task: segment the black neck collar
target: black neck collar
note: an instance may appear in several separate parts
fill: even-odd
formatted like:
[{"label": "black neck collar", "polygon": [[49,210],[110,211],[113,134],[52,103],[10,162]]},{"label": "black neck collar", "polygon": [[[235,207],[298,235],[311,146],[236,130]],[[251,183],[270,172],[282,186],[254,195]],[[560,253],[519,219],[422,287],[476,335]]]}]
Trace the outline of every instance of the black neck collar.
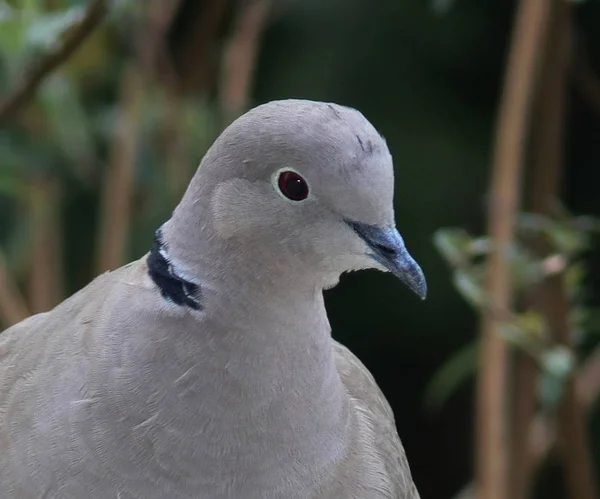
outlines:
[{"label": "black neck collar", "polygon": [[176,270],[168,259],[167,250],[167,245],[163,242],[161,229],[158,229],[155,234],[153,245],[147,260],[148,272],[150,276],[159,289],[162,296],[166,299],[177,305],[190,308],[194,310],[202,310],[201,295],[201,290],[199,285],[191,282],[183,278],[177,274]]}]

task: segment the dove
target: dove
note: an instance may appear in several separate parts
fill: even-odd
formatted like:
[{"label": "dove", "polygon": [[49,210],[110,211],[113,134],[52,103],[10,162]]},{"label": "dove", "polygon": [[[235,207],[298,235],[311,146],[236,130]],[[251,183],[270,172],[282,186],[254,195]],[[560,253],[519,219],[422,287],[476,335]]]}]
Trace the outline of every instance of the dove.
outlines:
[{"label": "dove", "polygon": [[409,253],[395,224],[393,160],[384,139],[358,110],[331,103],[292,99],[259,104],[230,124],[208,149],[179,204],[157,232],[147,254],[132,263],[101,275],[52,310],[32,316],[0,333],[0,497],[23,499],[419,499],[389,405],[370,372],[348,349],[333,340],[322,291],[337,284],[342,273],[370,268],[392,273],[423,299],[427,292],[423,271]]}]

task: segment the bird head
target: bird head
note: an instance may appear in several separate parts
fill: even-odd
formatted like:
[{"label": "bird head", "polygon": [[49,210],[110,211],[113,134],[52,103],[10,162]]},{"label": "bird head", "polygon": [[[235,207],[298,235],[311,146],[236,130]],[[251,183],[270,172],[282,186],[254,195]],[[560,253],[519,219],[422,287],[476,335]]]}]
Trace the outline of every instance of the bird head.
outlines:
[{"label": "bird head", "polygon": [[186,217],[194,216],[194,206],[204,206],[201,217],[210,212],[212,236],[235,246],[238,256],[247,264],[271,262],[284,279],[294,273],[312,277],[325,287],[335,284],[343,272],[372,268],[391,272],[422,298],[426,296],[426,283],[422,270],[407,250],[402,237],[396,228],[393,205],[394,189],[394,174],[392,158],[384,139],[364,116],[356,110],[334,104],[302,100],[285,100],[271,102],[254,108],[233,122],[218,138],[208,152],[175,214],[185,211]]}]

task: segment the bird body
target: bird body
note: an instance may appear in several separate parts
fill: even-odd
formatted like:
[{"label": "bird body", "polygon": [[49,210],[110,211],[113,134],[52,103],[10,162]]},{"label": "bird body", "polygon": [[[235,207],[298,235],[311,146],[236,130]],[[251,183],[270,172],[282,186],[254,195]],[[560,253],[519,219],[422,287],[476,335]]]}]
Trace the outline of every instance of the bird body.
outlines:
[{"label": "bird body", "polygon": [[[229,126],[209,151],[172,217],[158,230],[152,250],[141,259],[99,277],[52,310],[27,319],[0,334],[0,497],[9,499],[163,499],[419,499],[389,406],[370,373],[350,351],[332,339],[321,290],[336,283],[342,271],[368,267],[387,267],[422,295],[425,289],[421,271],[408,254],[393,225],[389,180],[393,180],[387,147],[360,113],[340,106],[304,101],[281,101],[260,106]],[[370,164],[383,179],[349,171]],[[321,173],[321,160],[328,160],[332,167]],[[330,192],[318,186],[329,183]]]}]

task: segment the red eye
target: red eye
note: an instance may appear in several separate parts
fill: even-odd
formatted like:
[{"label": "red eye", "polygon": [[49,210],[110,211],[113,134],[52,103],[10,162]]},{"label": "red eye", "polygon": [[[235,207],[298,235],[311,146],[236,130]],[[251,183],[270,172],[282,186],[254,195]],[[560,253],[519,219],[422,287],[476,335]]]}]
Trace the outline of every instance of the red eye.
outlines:
[{"label": "red eye", "polygon": [[278,182],[278,187],[285,196],[291,200],[296,201],[300,201],[306,199],[309,193],[308,185],[304,179],[300,175],[293,171],[284,171],[279,175]]}]

